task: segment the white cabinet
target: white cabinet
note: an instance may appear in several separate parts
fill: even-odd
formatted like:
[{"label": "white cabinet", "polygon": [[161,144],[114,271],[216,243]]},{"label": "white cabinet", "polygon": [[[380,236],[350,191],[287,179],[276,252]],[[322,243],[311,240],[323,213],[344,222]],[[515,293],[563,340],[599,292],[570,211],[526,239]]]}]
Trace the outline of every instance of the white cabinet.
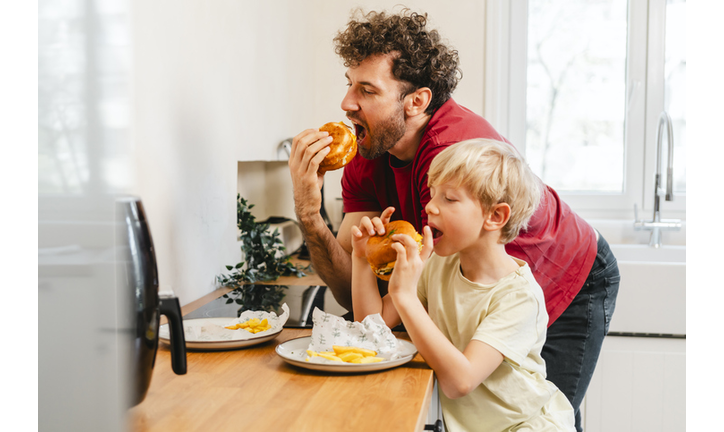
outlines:
[{"label": "white cabinet", "polygon": [[[443,414],[442,410],[438,390],[439,392],[437,379],[435,377],[434,383],[426,424],[427,425],[434,425],[439,420],[443,420]],[[443,432],[446,430],[443,424]]]},{"label": "white cabinet", "polygon": [[613,332],[642,336],[646,334],[686,335],[686,246],[668,246],[653,248],[643,245],[630,245],[612,244],[611,248],[617,258],[621,277],[621,283],[609,335],[605,339],[597,366],[582,406],[584,430],[588,432],[668,431],[677,432],[686,430],[686,338],[612,336]]},{"label": "white cabinet", "polygon": [[622,337],[609,336],[605,339],[598,363],[582,407],[584,430],[588,432],[631,432],[645,431],[678,432],[686,430],[686,340],[668,338]]}]

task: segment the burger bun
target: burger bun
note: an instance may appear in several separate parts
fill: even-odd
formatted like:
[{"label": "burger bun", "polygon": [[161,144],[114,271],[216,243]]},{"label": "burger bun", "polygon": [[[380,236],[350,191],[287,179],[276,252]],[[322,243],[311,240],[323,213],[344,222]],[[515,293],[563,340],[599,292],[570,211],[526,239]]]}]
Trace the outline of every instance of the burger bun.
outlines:
[{"label": "burger bun", "polygon": [[318,171],[322,173],[339,169],[345,166],[353,159],[357,152],[357,144],[356,135],[349,126],[342,122],[329,122],[318,129],[321,131],[326,131],[334,139],[329,146],[330,150],[321,163],[320,163]]},{"label": "burger bun", "polygon": [[409,222],[402,220],[390,222],[384,225],[385,230],[385,234],[372,236],[368,239],[366,247],[366,257],[371,268],[377,277],[383,280],[389,281],[397,259],[397,252],[391,245],[396,242],[392,238],[393,235],[400,234],[406,234],[413,238],[418,244],[419,249],[422,247],[422,237]]}]

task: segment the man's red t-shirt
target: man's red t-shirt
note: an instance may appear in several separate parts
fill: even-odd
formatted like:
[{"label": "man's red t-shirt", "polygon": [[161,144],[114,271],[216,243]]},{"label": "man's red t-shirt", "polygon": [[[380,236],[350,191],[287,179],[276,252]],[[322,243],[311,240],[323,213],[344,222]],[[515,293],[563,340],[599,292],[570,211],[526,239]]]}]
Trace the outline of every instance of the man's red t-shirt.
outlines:
[{"label": "man's red t-shirt", "polygon": [[[467,139],[486,138],[508,142],[484,118],[457,104],[454,100],[450,99],[434,113],[427,126],[414,160],[406,165],[388,153],[374,160],[365,160],[359,153],[344,169],[342,184],[343,208],[345,213],[365,211],[381,211],[390,205],[396,208],[392,220],[403,219],[411,222],[420,233],[427,222],[425,207],[430,200],[430,193],[427,183],[427,172],[434,157],[448,146]],[[513,242],[506,244],[506,251],[511,255],[527,262],[544,292],[550,325],[560,316],[580,290],[591,269],[597,253],[596,237],[593,228],[575,213],[563,202],[552,188],[545,186],[540,203],[527,228]]]}]

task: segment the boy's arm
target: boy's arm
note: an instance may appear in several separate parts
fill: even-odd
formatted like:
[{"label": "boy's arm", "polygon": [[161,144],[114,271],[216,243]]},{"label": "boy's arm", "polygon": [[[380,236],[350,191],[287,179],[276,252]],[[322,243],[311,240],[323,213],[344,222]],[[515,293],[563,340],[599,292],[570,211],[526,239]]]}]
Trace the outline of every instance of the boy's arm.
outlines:
[{"label": "boy's arm", "polygon": [[481,341],[471,340],[464,352],[460,352],[442,333],[432,321],[417,297],[394,294],[393,298],[396,310],[399,314],[412,341],[429,366],[435,371],[440,388],[447,397],[453,399],[465,396],[481,384],[503,361],[503,355],[491,346]]},{"label": "boy's arm", "polygon": [[326,284],[339,304],[349,311],[352,310],[351,280],[352,280],[351,260],[350,256],[351,246],[348,232],[351,226],[357,224],[362,217],[374,217],[377,213],[369,212],[359,212],[345,215],[336,238],[336,240],[319,213],[307,218],[297,215],[306,244],[309,250],[311,264],[315,271]]},{"label": "boy's arm", "polygon": [[432,252],[432,234],[428,226],[423,229],[423,248],[419,253],[417,243],[408,236],[397,235],[392,238],[401,242],[393,245],[397,252],[397,261],[390,281],[389,290],[394,306],[414,344],[429,366],[435,371],[440,387],[446,396],[453,399],[465,396],[482,383],[503,361],[503,355],[488,344],[473,339],[462,353],[445,337],[432,320],[417,296],[417,285],[425,262]]},{"label": "boy's arm", "polygon": [[378,288],[376,278],[369,265],[365,257],[352,257],[352,300],[354,316],[354,320],[360,322],[367,316],[379,312],[388,327],[393,328],[402,322],[389,295],[381,297]]},{"label": "boy's arm", "polygon": [[370,267],[366,258],[366,243],[370,236],[377,234],[384,234],[384,223],[388,222],[395,208],[389,207],[382,214],[380,218],[372,218],[364,217],[360,219],[359,226],[352,226],[350,232],[352,251],[351,257],[352,263],[352,302],[355,321],[361,321],[368,315],[380,313],[387,326],[392,328],[400,323],[400,319],[389,296],[381,298],[377,284],[377,279]]}]

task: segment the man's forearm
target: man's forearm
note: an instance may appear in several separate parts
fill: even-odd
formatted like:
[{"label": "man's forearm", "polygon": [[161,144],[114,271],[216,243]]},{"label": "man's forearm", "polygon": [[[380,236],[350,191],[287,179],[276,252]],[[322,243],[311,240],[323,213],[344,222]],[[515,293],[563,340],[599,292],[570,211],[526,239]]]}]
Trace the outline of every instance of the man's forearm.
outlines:
[{"label": "man's forearm", "polygon": [[340,245],[319,214],[307,218],[299,219],[303,235],[310,254],[311,263],[315,270],[331,290],[337,302],[349,311],[352,311],[351,288],[351,257]]}]

